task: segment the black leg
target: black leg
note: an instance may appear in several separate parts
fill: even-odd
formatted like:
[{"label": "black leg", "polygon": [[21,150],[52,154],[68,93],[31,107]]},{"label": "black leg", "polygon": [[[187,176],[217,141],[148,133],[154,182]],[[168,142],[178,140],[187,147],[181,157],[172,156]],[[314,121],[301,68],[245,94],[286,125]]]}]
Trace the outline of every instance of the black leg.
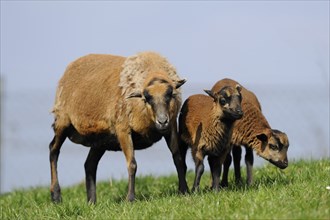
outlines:
[{"label": "black leg", "polygon": [[253,174],[252,172],[254,160],[253,152],[252,148],[246,147],[245,161],[246,165],[247,173],[247,184],[250,186],[252,184],[253,178]]},{"label": "black leg", "polygon": [[224,167],[222,177],[221,183],[221,187],[228,187],[228,176],[229,168],[231,164],[232,160],[231,152],[228,153],[223,166]]},{"label": "black leg", "polygon": [[200,180],[202,175],[204,171],[204,166],[203,161],[199,161],[196,163],[195,170],[195,176],[194,183],[192,191],[195,192],[193,191],[199,190]]},{"label": "black leg", "polygon": [[242,183],[241,182],[241,174],[240,167],[241,155],[242,151],[241,146],[235,146],[237,145],[233,146],[232,150],[233,156],[234,168],[235,178],[236,184]]},{"label": "black leg", "polygon": [[214,190],[219,191],[220,184],[221,166],[220,157],[214,156],[208,156],[208,160],[210,168],[212,179],[211,189]]},{"label": "black leg", "polygon": [[[170,134],[169,135],[165,135],[165,139],[170,150],[171,151],[173,160],[178,174],[179,184],[179,191],[184,194],[184,193],[188,192],[188,188],[186,180],[186,172],[187,168],[185,160],[185,155],[187,150],[185,145],[184,144],[179,146],[179,142],[177,130],[177,124],[173,123]],[[183,148],[181,152],[180,146],[181,147]]]},{"label": "black leg", "polygon": [[92,147],[91,147],[88,155],[84,165],[85,169],[86,185],[87,197],[87,201],[90,203],[96,203],[96,176],[97,168],[99,161],[104,154],[106,150],[99,149]]},{"label": "black leg", "polygon": [[51,200],[56,203],[60,202],[62,201],[60,185],[59,185],[57,169],[57,163],[60,152],[60,149],[66,138],[66,135],[63,128],[63,130],[57,129],[59,130],[55,131],[55,135],[49,146],[49,150],[50,150],[49,156],[51,172],[51,185],[50,189],[51,195]]}]

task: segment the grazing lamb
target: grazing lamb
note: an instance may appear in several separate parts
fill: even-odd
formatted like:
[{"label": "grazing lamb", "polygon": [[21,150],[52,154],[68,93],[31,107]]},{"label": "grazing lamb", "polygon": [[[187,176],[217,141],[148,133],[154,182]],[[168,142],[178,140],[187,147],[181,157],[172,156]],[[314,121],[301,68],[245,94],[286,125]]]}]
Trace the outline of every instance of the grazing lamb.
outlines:
[{"label": "grazing lamb", "polygon": [[81,144],[90,148],[85,164],[87,199],[90,203],[96,203],[96,174],[98,163],[106,150],[115,151],[122,150],[125,156],[128,170],[128,190],[127,201],[133,201],[135,197],[135,177],[137,166],[133,150],[145,149],[164,137],[171,152],[178,173],[179,183],[179,190],[183,193],[187,191],[187,185],[184,174],[184,163],[181,159],[178,146],[177,127],[176,119],[181,105],[181,93],[179,88],[184,84],[186,80],[180,80],[175,69],[167,60],[156,53],[150,52],[143,52],[127,58],[118,56],[92,54],[80,58],[69,65],[60,81],[57,89],[55,105],[53,111],[55,118],[53,126],[55,135],[50,144],[51,188],[51,197],[54,202],[61,202],[61,195],[57,172],[57,162],[61,147],[67,136],[74,143]]},{"label": "grazing lamb", "polygon": [[[288,165],[287,152],[289,145],[288,138],[286,134],[280,131],[271,129],[271,128],[261,110],[261,106],[257,98],[254,93],[243,87],[241,93],[243,98],[242,103],[242,108],[244,115],[241,120],[236,122],[233,131],[232,140],[231,140],[234,165],[235,179],[237,183],[241,182],[240,164],[241,156],[241,144],[246,148],[245,160],[247,169],[247,184],[251,186],[252,180],[253,150],[255,150],[258,155],[267,160],[276,166],[282,169],[286,168]],[[224,164],[224,170],[221,183],[221,186],[225,187],[228,186],[228,172],[231,161],[231,155],[229,153]],[[217,82],[212,89],[213,92],[219,91],[224,85],[237,85],[236,81],[229,79],[225,79]]]},{"label": "grazing lamb", "polygon": [[192,191],[198,190],[201,177],[204,171],[204,166],[203,161],[205,156],[208,155],[208,160],[212,175],[212,183],[211,188],[215,190],[219,190],[220,181],[221,167],[230,149],[229,143],[231,138],[233,125],[236,120],[241,118],[243,114],[241,107],[241,96],[240,92],[241,88],[238,84],[233,86],[224,86],[217,92],[213,92],[209,90],[204,90],[209,96],[200,94],[191,96],[184,103],[179,116],[179,128],[180,148],[181,158],[185,161],[188,146],[191,146],[192,154],[195,164],[195,179]]}]

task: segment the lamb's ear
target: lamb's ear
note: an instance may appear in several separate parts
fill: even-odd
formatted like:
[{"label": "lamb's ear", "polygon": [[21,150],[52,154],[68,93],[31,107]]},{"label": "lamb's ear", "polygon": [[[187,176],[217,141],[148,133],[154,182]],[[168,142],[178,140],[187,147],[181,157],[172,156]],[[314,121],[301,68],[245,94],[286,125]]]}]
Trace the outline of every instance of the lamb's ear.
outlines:
[{"label": "lamb's ear", "polygon": [[238,92],[241,92],[242,88],[238,83],[235,87]]},{"label": "lamb's ear", "polygon": [[175,88],[177,89],[181,87],[187,80],[185,79],[183,79],[178,81],[177,80]]},{"label": "lamb's ear", "polygon": [[141,92],[134,92],[130,94],[127,98],[127,99],[132,98],[142,98],[142,96]]},{"label": "lamb's ear", "polygon": [[215,98],[217,98],[215,93],[213,91],[204,89],[205,92],[211,97],[215,100],[217,99]]},{"label": "lamb's ear", "polygon": [[257,135],[257,138],[264,143],[267,143],[268,141],[268,137],[265,133],[261,133]]}]

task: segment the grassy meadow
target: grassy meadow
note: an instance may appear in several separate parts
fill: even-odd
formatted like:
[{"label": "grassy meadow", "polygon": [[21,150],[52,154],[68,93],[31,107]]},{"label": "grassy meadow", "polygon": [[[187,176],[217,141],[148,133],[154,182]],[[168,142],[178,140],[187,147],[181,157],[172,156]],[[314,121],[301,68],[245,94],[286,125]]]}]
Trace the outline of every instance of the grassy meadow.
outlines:
[{"label": "grassy meadow", "polygon": [[[208,190],[210,174],[206,172],[202,178],[200,192],[180,196],[177,192],[177,175],[158,177],[149,176],[137,177],[136,184],[136,202],[130,203],[125,201],[127,190],[127,180],[107,182],[97,182],[97,205],[88,205],[86,201],[85,187],[84,183],[62,189],[63,202],[59,204],[53,204],[50,200],[49,187],[39,187],[31,189],[17,190],[0,196],[1,212],[1,219],[126,219],[330,219],[330,190],[325,188],[330,185],[330,160],[310,161],[301,161],[292,162],[287,169],[281,170],[270,164],[259,168],[254,169],[254,182],[252,186],[248,187],[244,184],[237,186],[233,184],[233,170],[230,171],[230,186],[217,192]],[[189,171],[187,177],[188,185],[192,186],[194,173]],[[246,171],[242,169],[242,175]]]}]

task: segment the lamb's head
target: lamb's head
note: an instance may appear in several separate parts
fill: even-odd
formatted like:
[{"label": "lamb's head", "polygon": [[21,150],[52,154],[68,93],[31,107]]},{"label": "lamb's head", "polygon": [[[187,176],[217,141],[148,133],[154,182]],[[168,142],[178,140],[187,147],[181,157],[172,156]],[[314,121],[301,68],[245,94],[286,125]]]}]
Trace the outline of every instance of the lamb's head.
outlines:
[{"label": "lamb's head", "polygon": [[261,142],[261,152],[257,152],[259,156],[260,156],[267,160],[276,166],[282,169],[285,169],[288,165],[287,151],[289,146],[289,143],[288,138],[286,134],[282,132],[277,130],[267,129],[268,130],[263,133],[262,133],[256,136]]},{"label": "lamb's head", "polygon": [[221,89],[217,92],[214,92],[210,90],[204,90],[209,96],[213,98],[215,103],[221,107],[223,113],[223,117],[224,117],[231,120],[236,120],[242,118],[243,114],[242,108],[241,107],[242,97],[240,91],[241,93],[241,86],[237,84],[235,88],[230,86],[226,86]]},{"label": "lamb's head", "polygon": [[[173,82],[173,81],[167,78],[159,77],[154,77],[144,83],[145,85],[142,92],[135,92],[130,95],[129,98],[142,98],[144,101],[149,115],[154,123],[155,127],[160,133],[164,133],[168,131],[172,119],[176,120],[176,119],[181,102],[181,94],[178,89],[187,81],[184,79]],[[177,102],[180,100],[180,103]]]}]

